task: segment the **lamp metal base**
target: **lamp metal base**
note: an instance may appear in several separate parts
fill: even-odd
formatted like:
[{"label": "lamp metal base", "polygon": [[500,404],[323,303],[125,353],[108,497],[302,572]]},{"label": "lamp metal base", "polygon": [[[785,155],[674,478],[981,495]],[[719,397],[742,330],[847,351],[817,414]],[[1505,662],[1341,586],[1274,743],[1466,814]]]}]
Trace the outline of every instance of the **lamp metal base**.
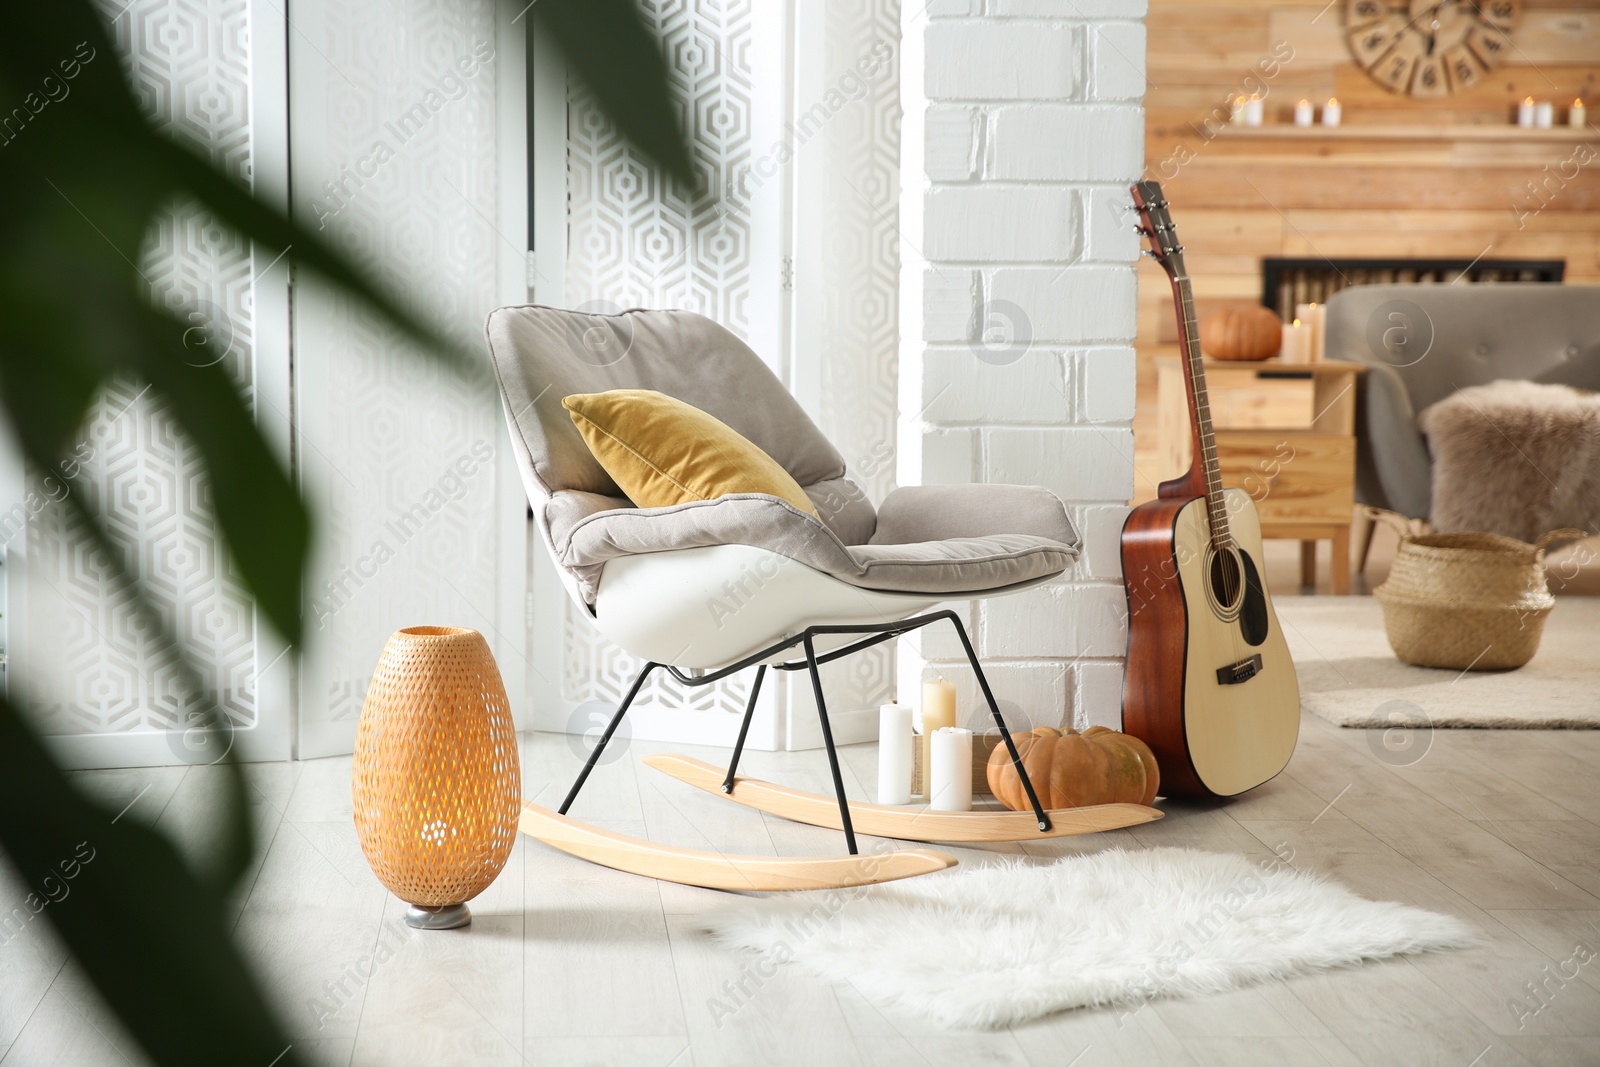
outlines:
[{"label": "lamp metal base", "polygon": [[451,905],[432,907],[413,905],[409,906],[403,918],[409,927],[426,930],[448,930],[468,926],[471,921],[471,914],[465,902]]}]

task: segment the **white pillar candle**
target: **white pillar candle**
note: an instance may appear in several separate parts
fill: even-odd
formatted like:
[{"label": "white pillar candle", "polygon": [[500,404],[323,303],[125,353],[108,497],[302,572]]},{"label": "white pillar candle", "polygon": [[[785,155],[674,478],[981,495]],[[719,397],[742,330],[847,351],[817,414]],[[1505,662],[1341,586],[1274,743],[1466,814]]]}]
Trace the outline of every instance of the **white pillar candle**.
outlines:
[{"label": "white pillar candle", "polygon": [[1293,323],[1284,325],[1279,358],[1284,363],[1305,363],[1310,361],[1310,332],[1298,318]]},{"label": "white pillar candle", "polygon": [[1326,306],[1314,303],[1296,305],[1295,319],[1303,324],[1309,331],[1309,343],[1308,362],[1320,362],[1324,357],[1325,352]]},{"label": "white pillar candle", "polygon": [[956,723],[956,690],[954,684],[940,676],[924,681],[921,720],[921,741],[926,795],[931,796],[931,737],[936,730],[947,727],[954,727]]},{"label": "white pillar candle", "polygon": [[1309,100],[1302,99],[1296,105],[1294,117],[1294,122],[1297,127],[1309,127],[1313,125],[1313,106]]},{"label": "white pillar candle", "polygon": [[1264,103],[1260,95],[1252,95],[1245,104],[1245,121],[1248,126],[1257,127],[1262,125],[1264,114]]},{"label": "white pillar candle", "polygon": [[1323,107],[1322,114],[1322,126],[1331,128],[1340,126],[1342,119],[1342,108],[1337,98],[1330,98]]},{"label": "white pillar candle", "polygon": [[1549,101],[1540,101],[1535,108],[1535,127],[1541,129],[1549,129],[1553,127],[1553,120],[1554,116],[1553,103]]},{"label": "white pillar candle", "polygon": [[1573,104],[1569,111],[1569,126],[1576,128],[1581,128],[1587,125],[1586,108],[1582,98],[1574,100]]},{"label": "white pillar candle", "polygon": [[1237,95],[1232,100],[1230,112],[1230,122],[1236,125],[1243,124],[1245,119],[1245,111],[1247,100],[1243,95]]},{"label": "white pillar candle", "polygon": [[1532,128],[1535,120],[1535,104],[1533,98],[1528,97],[1519,105],[1517,123],[1520,128]]},{"label": "white pillar candle", "polygon": [[931,766],[929,794],[930,809],[940,811],[958,812],[971,810],[972,788],[972,752],[973,736],[970,730],[954,727],[937,729],[931,736]]},{"label": "white pillar candle", "polygon": [[911,800],[913,741],[912,707],[891,702],[880,707],[879,755],[877,803],[887,805],[907,805]]}]

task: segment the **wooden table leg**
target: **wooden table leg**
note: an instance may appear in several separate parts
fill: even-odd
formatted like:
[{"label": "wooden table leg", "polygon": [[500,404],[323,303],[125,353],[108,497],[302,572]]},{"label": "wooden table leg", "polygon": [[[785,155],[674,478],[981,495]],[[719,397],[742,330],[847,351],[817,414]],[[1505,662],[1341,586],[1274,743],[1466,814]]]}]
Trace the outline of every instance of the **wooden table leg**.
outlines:
[{"label": "wooden table leg", "polygon": [[1303,587],[1314,590],[1316,585],[1317,567],[1317,540],[1301,540],[1300,545],[1301,583]]},{"label": "wooden table leg", "polygon": [[1330,570],[1332,590],[1335,595],[1348,595],[1350,588],[1350,532],[1348,527],[1342,527],[1334,533],[1332,540],[1332,555]]},{"label": "wooden table leg", "polygon": [[1375,530],[1375,522],[1364,505],[1358,505],[1355,510],[1354,527],[1354,536],[1356,547],[1355,573],[1359,576],[1363,576]]}]

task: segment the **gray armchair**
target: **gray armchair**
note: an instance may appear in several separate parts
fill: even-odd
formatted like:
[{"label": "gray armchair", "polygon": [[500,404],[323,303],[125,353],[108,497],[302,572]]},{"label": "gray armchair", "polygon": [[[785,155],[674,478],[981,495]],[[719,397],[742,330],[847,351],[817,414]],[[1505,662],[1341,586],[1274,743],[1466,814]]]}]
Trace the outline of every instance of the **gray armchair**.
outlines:
[{"label": "gray armchair", "polygon": [[[1537,283],[1511,284],[1360,285],[1336,293],[1327,304],[1326,357],[1365,364],[1357,394],[1357,500],[1414,518],[1429,517],[1433,462],[1416,418],[1422,410],[1459,389],[1503,379],[1535,380],[1600,391],[1600,287]],[[1358,533],[1358,571],[1364,566],[1371,527]]]}]

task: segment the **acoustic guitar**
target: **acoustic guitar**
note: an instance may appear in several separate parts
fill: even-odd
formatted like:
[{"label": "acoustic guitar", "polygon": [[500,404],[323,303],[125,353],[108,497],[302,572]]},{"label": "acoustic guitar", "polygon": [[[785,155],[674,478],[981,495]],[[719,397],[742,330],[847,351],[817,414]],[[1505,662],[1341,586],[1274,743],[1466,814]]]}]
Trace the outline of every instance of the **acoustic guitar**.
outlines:
[{"label": "acoustic guitar", "polygon": [[1160,484],[1157,499],[1133,508],[1122,529],[1121,550],[1129,613],[1123,729],[1147,743],[1159,761],[1163,795],[1234,796],[1268,781],[1287,764],[1297,741],[1300,699],[1295,671],[1262,575],[1262,542],[1259,519],[1250,494],[1221,484],[1190,281],[1160,184],[1143,180],[1132,188],[1151,256],[1164,267],[1174,291],[1192,431],[1192,462],[1185,475]]}]

